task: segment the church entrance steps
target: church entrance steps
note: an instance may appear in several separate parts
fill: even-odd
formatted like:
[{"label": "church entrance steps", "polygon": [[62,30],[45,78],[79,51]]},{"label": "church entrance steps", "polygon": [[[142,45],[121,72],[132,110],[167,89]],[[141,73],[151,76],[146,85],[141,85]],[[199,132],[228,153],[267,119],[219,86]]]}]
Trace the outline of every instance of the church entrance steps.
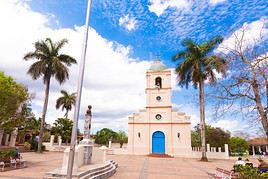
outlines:
[{"label": "church entrance steps", "polygon": [[160,154],[152,153],[146,156],[152,157],[165,158],[175,158],[167,154]]}]

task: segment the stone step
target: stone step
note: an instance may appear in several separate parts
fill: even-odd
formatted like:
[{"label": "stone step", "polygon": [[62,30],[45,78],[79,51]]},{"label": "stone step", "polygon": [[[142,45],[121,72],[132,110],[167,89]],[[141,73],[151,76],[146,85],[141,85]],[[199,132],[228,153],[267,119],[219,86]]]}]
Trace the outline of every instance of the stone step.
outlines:
[{"label": "stone step", "polygon": [[[108,178],[113,175],[116,171],[116,169],[118,166],[118,164],[112,160],[108,161],[107,162],[107,163],[102,166],[86,171],[83,172],[76,176],[72,178],[74,179],[104,179]],[[42,178],[47,179],[61,179],[66,178],[66,175],[62,175],[58,174],[56,176],[51,174],[46,176]]]},{"label": "stone step", "polygon": [[173,157],[167,154],[156,154],[152,153],[146,156],[152,157],[165,158],[173,158]]}]

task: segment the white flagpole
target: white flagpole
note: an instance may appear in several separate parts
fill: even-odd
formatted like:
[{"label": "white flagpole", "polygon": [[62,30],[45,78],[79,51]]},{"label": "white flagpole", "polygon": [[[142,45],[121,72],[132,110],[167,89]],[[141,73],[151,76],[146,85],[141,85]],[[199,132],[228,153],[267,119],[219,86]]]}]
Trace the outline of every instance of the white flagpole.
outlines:
[{"label": "white flagpole", "polygon": [[91,0],[88,0],[87,11],[85,25],[84,39],[83,40],[82,53],[80,65],[78,81],[77,92],[75,108],[73,121],[73,125],[72,132],[70,149],[69,156],[67,172],[67,179],[71,179],[72,177],[73,166],[74,160],[75,148],[77,137],[77,132],[79,115],[81,100],[82,89],[84,76],[85,62],[86,58],[86,54],[88,37],[89,24],[90,14],[91,4]]}]

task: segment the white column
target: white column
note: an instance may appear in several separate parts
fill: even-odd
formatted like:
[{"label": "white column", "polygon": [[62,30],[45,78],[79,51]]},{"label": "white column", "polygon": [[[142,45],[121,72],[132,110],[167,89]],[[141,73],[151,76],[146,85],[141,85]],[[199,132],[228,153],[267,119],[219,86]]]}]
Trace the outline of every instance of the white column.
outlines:
[{"label": "white column", "polygon": [[110,149],[112,146],[112,140],[109,140],[109,143],[108,148]]},{"label": "white column", "polygon": [[101,146],[103,147],[98,148],[102,150],[103,154],[102,159],[104,164],[106,161],[106,157],[107,147],[105,146]]},{"label": "white column", "polygon": [[51,135],[50,140],[50,145],[53,146],[54,144],[54,140],[55,136],[53,135]]},{"label": "white column", "polygon": [[18,128],[14,129],[11,135],[9,146],[11,147],[15,147],[16,139],[17,139],[18,129],[16,129]]},{"label": "white column", "polygon": [[207,152],[211,152],[210,148],[210,144],[207,144]]},{"label": "white column", "polygon": [[225,152],[225,156],[228,157],[229,157],[229,149],[228,144],[224,144]]},{"label": "white column", "polygon": [[58,136],[58,144],[60,148],[62,144],[62,140],[61,136]]},{"label": "white column", "polygon": [[260,153],[262,153],[261,146],[258,146],[258,149]]},{"label": "white column", "polygon": [[7,146],[8,146],[9,142],[9,134],[6,134],[5,137],[5,141],[4,145]]},{"label": "white column", "polygon": [[4,133],[4,130],[0,129],[0,146],[1,146]]},{"label": "white column", "polygon": [[256,147],[252,146],[252,152],[253,154],[251,155],[255,156],[255,148]]},{"label": "white column", "polygon": [[221,147],[220,148],[219,146],[218,151],[221,152]]}]

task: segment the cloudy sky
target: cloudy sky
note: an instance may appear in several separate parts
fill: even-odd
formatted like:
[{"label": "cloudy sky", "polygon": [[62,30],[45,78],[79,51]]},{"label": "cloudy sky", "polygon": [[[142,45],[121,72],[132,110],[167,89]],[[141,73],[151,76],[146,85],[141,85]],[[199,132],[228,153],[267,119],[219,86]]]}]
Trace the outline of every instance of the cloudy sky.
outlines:
[{"label": "cloudy sky", "polygon": [[[266,0],[141,0],[92,0],[92,10],[90,22],[89,40],[81,112],[84,113],[88,104],[93,105],[93,128],[94,132],[106,126],[115,130],[127,130],[127,116],[145,106],[145,73],[158,53],[169,68],[174,68],[175,64],[171,61],[171,57],[178,51],[182,49],[180,41],[188,36],[199,43],[221,34],[226,40],[222,43],[229,46],[233,39],[233,34],[244,26],[248,26],[248,38],[254,38],[260,31],[261,27],[265,27],[263,32],[268,32],[267,25],[268,5]],[[18,81],[25,84],[35,96],[32,102],[32,107],[37,117],[41,116],[41,112],[44,96],[44,86],[41,80],[33,81],[26,73],[29,66],[32,62],[26,62],[22,60],[23,55],[29,51],[33,50],[33,43],[38,40],[50,37],[54,40],[65,38],[69,39],[69,44],[65,46],[62,52],[71,55],[80,61],[82,40],[87,0],[63,0],[59,1],[49,0],[0,0],[0,50],[0,70],[13,77]],[[196,102],[198,91],[193,89],[182,89],[176,86],[175,74],[173,77],[173,100],[174,106],[192,116],[193,127],[199,120],[199,110]],[[52,124],[57,117],[63,116],[64,112],[55,110],[55,101],[60,95],[59,90],[64,89],[72,93],[76,91],[78,71],[78,64],[70,67],[70,80],[60,86],[56,81],[52,80],[47,118],[47,122]],[[248,129],[247,123],[240,119],[230,117],[216,120],[210,116],[211,108],[207,108],[207,123],[233,131]],[[82,119],[78,125],[82,127]]]}]

